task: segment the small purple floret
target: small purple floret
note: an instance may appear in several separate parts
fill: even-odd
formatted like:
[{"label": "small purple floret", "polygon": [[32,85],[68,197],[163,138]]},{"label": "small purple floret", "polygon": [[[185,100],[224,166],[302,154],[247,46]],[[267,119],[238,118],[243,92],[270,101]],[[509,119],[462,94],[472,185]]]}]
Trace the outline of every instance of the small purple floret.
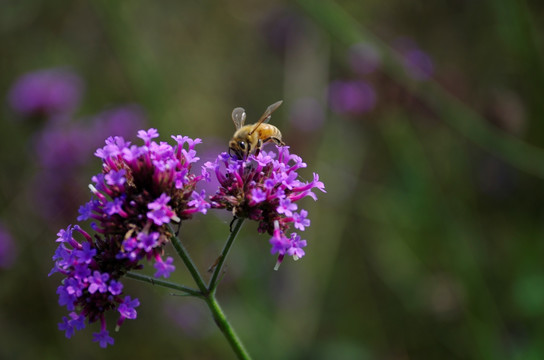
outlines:
[{"label": "small purple floret", "polygon": [[165,261],[159,260],[155,262],[154,266],[157,271],[154,275],[156,277],[162,277],[160,276],[167,278],[169,277],[171,272],[175,270],[175,268],[173,264],[172,266],[173,261],[173,257],[168,257]]},{"label": "small purple floret", "polygon": [[93,341],[98,342],[100,346],[100,347],[105,348],[109,345],[113,345],[114,343],[114,339],[110,336],[109,335],[109,331],[108,331],[104,329],[99,332],[95,333],[93,333]]}]

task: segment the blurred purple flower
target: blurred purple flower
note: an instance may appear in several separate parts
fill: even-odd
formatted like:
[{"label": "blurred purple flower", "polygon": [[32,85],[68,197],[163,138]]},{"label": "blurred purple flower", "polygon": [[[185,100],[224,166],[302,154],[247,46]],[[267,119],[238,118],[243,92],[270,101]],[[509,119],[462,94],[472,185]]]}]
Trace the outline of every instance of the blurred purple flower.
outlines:
[{"label": "blurred purple flower", "polygon": [[360,115],[373,109],[376,102],[376,95],[374,89],[366,82],[358,80],[347,80],[349,81],[335,80],[329,86],[328,91],[330,106],[331,110],[339,114],[356,115]]},{"label": "blurred purple flower", "polygon": [[365,75],[369,74],[373,72],[380,66],[381,62],[381,55],[375,47],[368,43],[358,43],[354,45],[349,49],[348,54],[348,62],[352,70],[356,73],[361,75]]},{"label": "blurred purple flower", "polygon": [[121,105],[104,111],[92,117],[89,131],[95,141],[92,145],[93,150],[102,143],[103,139],[109,136],[116,136],[127,137],[135,133],[137,130],[146,126],[147,120],[144,110],[139,105],[133,104],[129,104],[125,105]]},{"label": "blurred purple flower", "polygon": [[65,124],[64,125],[46,126],[36,137],[35,146],[35,150],[38,162],[43,168],[54,170],[72,168],[77,167],[85,163],[87,158],[92,152],[91,143],[88,130],[80,124],[69,125]]},{"label": "blurred purple flower", "polygon": [[16,257],[16,253],[15,244],[11,235],[5,226],[0,222],[0,267],[5,269],[9,268],[14,264]]},{"label": "blurred purple flower", "polygon": [[[72,215],[75,210],[74,205],[85,196],[83,190],[74,180],[87,163],[94,150],[98,147],[109,134],[127,137],[133,134],[147,122],[143,111],[138,105],[125,105],[110,109],[76,123],[70,124],[48,124],[35,138],[34,145],[37,161],[41,168],[36,177],[35,195],[38,200],[36,208],[40,214],[49,219],[58,218],[65,218]],[[110,173],[110,177],[116,175]]]},{"label": "blurred purple flower", "polygon": [[314,131],[322,127],[325,120],[325,116],[322,104],[315,98],[308,97],[306,98],[301,98],[296,100],[293,104],[290,111],[289,118],[290,122],[301,131],[308,132]]},{"label": "blurred purple flower", "polygon": [[84,122],[73,123],[72,125],[62,124],[55,124],[47,127],[37,135],[35,145],[38,161],[43,167],[49,169],[56,168],[73,168],[86,163],[89,156],[102,143],[103,139],[109,136],[129,136],[145,125],[146,120],[142,109],[135,105],[126,105],[107,110],[86,120],[88,124]]},{"label": "blurred purple flower", "polygon": [[402,63],[408,75],[414,79],[421,81],[426,80],[432,76],[434,72],[434,64],[431,57],[427,53],[420,49],[414,40],[402,37],[396,40],[393,45],[394,47],[400,53]]},{"label": "blurred purple flower", "polygon": [[26,117],[43,116],[48,117],[58,115],[69,114],[75,110],[79,104],[82,94],[84,86],[83,82],[77,74],[70,70],[63,68],[51,68],[27,73],[16,80],[9,93],[8,100],[13,110],[20,115]]}]

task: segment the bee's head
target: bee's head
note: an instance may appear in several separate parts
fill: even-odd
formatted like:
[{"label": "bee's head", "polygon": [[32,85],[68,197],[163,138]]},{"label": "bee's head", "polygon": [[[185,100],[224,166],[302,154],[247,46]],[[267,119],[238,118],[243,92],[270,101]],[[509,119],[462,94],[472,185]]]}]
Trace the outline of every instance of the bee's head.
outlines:
[{"label": "bee's head", "polygon": [[245,158],[249,153],[250,149],[250,144],[247,142],[243,140],[238,140],[232,139],[229,143],[229,154],[236,156],[240,160]]}]

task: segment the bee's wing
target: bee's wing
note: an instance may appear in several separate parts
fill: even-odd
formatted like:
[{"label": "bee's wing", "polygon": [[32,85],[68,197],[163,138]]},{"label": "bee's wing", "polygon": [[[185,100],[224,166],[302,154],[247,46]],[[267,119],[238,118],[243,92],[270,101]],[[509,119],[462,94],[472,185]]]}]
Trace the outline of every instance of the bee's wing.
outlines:
[{"label": "bee's wing", "polygon": [[241,107],[238,107],[232,110],[232,119],[235,125],[236,129],[239,129],[244,126],[245,122],[246,116],[245,110]]},{"label": "bee's wing", "polygon": [[264,122],[268,123],[267,122],[271,119],[271,114],[282,104],[283,100],[280,100],[275,103],[270,105],[266,110],[258,121],[253,129],[250,134],[250,135]]}]

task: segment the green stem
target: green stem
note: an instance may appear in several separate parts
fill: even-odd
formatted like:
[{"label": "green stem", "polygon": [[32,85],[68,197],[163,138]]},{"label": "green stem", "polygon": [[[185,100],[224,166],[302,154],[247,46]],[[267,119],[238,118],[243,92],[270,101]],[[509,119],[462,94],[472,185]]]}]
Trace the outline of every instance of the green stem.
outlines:
[{"label": "green stem", "polygon": [[224,263],[232,245],[238,233],[241,228],[245,218],[238,218],[233,229],[230,234],[220,255],[209,283],[208,286],[208,291],[213,294],[215,292],[218,282],[218,277],[221,272]]},{"label": "green stem", "polygon": [[127,272],[126,276],[133,279],[141,281],[168,288],[184,292],[188,294],[193,296],[202,297],[202,293],[195,289],[182,285],[145,275],[133,272]]},{"label": "green stem", "polygon": [[[209,289],[205,284],[202,276],[183,245],[181,241],[175,234],[173,229],[170,225],[169,227],[172,234],[171,239],[172,243],[178,254],[186,266],[197,285],[200,290],[199,297],[203,298],[208,306],[217,325],[229,343],[231,347],[239,359],[250,359],[250,356],[227,319],[215,297],[215,289],[219,272],[220,272],[226,257],[235,238],[242,225],[243,219],[239,219],[234,229],[231,233],[223,250],[211,280]],[[156,284],[160,285],[155,281]]]},{"label": "green stem", "polygon": [[210,310],[217,325],[224,335],[239,359],[252,359],[227,319],[215,297],[214,293],[210,293],[205,299],[208,306]]},{"label": "green stem", "polygon": [[179,238],[175,234],[174,230],[169,224],[169,229],[173,235],[171,236],[171,240],[174,247],[176,251],[186,266],[202,294],[206,295],[208,292],[206,285],[201,275],[186,249]]}]

